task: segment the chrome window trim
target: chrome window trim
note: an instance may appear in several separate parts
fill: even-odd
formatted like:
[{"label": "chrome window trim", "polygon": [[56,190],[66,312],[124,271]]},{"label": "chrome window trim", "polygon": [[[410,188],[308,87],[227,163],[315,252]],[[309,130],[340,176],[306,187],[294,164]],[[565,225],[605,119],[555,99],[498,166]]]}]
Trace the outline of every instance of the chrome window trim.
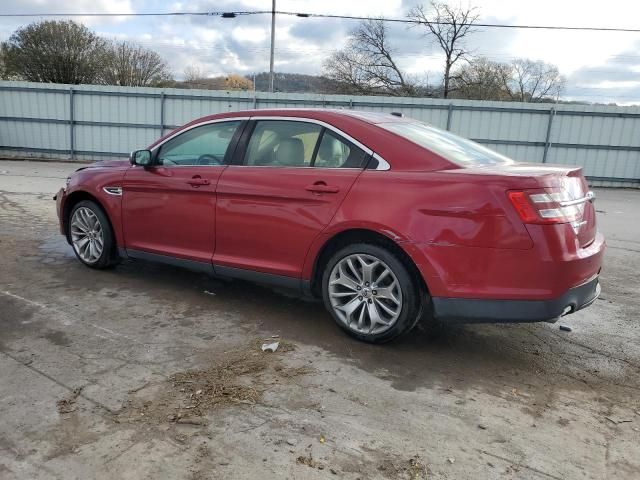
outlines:
[{"label": "chrome window trim", "polygon": [[276,165],[236,165],[232,164],[227,166],[228,167],[258,168],[276,168],[299,169],[314,170],[312,169],[321,170],[336,170],[347,171],[351,170],[360,171],[364,168],[350,167],[327,167],[305,166],[298,166]]},{"label": "chrome window trim", "polygon": [[391,169],[391,167],[389,163],[378,154],[374,152],[372,156],[378,161],[378,164],[375,169],[369,169],[372,170],[383,171],[387,171]]},{"label": "chrome window trim", "polygon": [[[231,122],[235,122],[249,120],[249,117],[229,117],[225,118],[216,118],[212,120],[208,120],[205,122],[197,123],[181,130],[166,138],[149,150],[153,153],[163,145],[169,141],[186,132],[195,128],[202,127],[206,125],[210,125],[213,123]],[[204,167],[220,167],[224,165],[198,165]],[[192,167],[196,165],[181,165],[187,167]]]},{"label": "chrome window trim", "polygon": [[[153,147],[150,151],[154,153],[166,143],[181,134],[198,127],[222,122],[256,120],[295,121],[301,122],[313,123],[324,127],[339,135],[352,143],[369,155],[371,155],[378,160],[379,164],[377,168],[372,170],[390,170],[391,167],[389,163],[371,149],[343,131],[332,125],[320,120],[304,117],[274,116],[262,116],[261,115],[246,117],[230,117],[210,120],[196,124],[184,129],[180,130]],[[256,167],[279,168],[307,168],[327,170],[327,169],[338,170],[361,170],[365,168],[342,167],[338,167],[284,166],[279,166],[263,165],[259,166],[251,165],[231,165],[200,165],[203,167],[222,167],[235,166]],[[192,167],[196,165],[175,165],[164,167],[168,168]]]},{"label": "chrome window trim", "polygon": [[264,120],[287,121],[294,121],[317,124],[324,127],[338,134],[357,146],[371,156],[373,154],[373,150],[339,129],[323,121],[304,117],[267,116],[253,116],[249,119],[257,121]]}]

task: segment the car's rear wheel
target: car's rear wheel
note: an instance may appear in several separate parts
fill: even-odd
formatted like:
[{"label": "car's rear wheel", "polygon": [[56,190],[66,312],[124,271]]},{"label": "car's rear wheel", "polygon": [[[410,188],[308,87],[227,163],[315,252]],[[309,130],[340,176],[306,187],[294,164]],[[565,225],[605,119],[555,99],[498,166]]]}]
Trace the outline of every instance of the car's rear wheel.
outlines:
[{"label": "car's rear wheel", "polygon": [[362,243],[348,246],[336,252],[326,265],[322,278],[323,296],[325,305],[339,326],[356,338],[367,342],[378,343],[389,341],[408,331],[415,326],[421,314],[422,306],[421,289],[403,262],[391,251],[381,246]]},{"label": "car's rear wheel", "polygon": [[90,267],[100,269],[108,268],[115,262],[115,241],[112,229],[106,215],[101,208],[93,201],[85,200],[77,203],[71,210],[68,223],[69,227],[69,237],[77,258],[84,264]]}]

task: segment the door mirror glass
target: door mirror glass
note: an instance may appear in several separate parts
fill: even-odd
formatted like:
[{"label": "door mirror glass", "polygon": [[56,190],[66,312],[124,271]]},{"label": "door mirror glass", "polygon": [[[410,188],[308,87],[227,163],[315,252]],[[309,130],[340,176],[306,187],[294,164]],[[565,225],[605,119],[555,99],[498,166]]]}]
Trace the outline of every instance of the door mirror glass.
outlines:
[{"label": "door mirror glass", "polygon": [[151,152],[148,150],[135,150],[130,155],[130,162],[132,165],[145,166],[149,166],[151,163]]}]

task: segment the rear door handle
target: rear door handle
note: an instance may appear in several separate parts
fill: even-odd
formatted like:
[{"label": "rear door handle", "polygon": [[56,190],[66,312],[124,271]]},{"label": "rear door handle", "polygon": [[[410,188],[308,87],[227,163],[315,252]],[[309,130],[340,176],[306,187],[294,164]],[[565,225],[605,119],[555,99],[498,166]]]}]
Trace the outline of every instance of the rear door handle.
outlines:
[{"label": "rear door handle", "polygon": [[210,182],[208,179],[204,179],[198,176],[196,176],[187,181],[187,183],[193,187],[205,186],[210,184]]},{"label": "rear door handle", "polygon": [[309,185],[305,187],[306,190],[315,193],[339,193],[339,187],[335,186],[328,185],[324,182],[316,182],[315,184]]}]

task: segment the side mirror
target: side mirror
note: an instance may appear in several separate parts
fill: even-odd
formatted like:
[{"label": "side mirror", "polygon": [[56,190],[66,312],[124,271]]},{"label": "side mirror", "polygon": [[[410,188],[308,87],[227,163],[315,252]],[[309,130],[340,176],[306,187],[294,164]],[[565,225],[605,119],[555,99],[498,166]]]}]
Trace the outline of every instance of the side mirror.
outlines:
[{"label": "side mirror", "polygon": [[145,167],[150,165],[152,156],[150,150],[138,150],[131,152],[129,159],[131,164]]}]

